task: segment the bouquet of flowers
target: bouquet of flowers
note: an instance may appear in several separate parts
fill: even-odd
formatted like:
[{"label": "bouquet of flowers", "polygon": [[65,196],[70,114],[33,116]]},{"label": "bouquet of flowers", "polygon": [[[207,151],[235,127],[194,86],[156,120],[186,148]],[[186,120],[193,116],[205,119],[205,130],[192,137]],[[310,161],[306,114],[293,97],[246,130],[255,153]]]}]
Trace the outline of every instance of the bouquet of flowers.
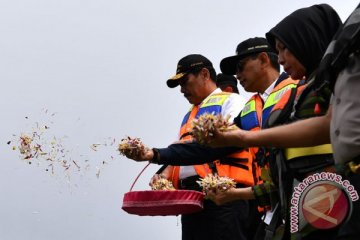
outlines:
[{"label": "bouquet of flowers", "polygon": [[143,152],[147,150],[147,147],[141,142],[140,138],[132,138],[128,136],[124,138],[123,138],[120,143],[118,147],[119,153],[125,156],[138,156],[142,154]]},{"label": "bouquet of flowers", "polygon": [[151,189],[154,190],[175,190],[174,186],[173,186],[172,182],[165,178],[161,177],[152,184],[151,185]]},{"label": "bouquet of flowers", "polygon": [[209,174],[204,178],[203,178],[199,181],[196,182],[203,188],[203,191],[204,193],[208,193],[210,191],[225,191],[231,188],[236,186],[236,184],[233,179],[226,177],[221,177],[216,174],[215,175],[211,174]]},{"label": "bouquet of flowers", "polygon": [[232,127],[229,121],[230,116],[224,117],[221,114],[215,115],[211,113],[206,113],[202,115],[197,119],[193,120],[193,128],[192,133],[194,138],[201,144],[206,144],[210,142],[213,135],[214,130],[217,129],[221,131],[223,131],[230,130]]}]

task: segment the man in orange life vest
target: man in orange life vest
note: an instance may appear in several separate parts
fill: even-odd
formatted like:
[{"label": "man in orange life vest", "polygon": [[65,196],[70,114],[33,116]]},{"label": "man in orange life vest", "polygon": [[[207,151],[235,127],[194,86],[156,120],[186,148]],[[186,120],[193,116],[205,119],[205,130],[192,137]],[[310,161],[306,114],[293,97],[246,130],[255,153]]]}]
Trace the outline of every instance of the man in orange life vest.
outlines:
[{"label": "man in orange life vest", "polygon": [[[221,176],[227,176],[234,179],[239,187],[252,186],[254,182],[252,166],[252,156],[241,148],[234,148],[214,149],[192,142],[192,120],[205,113],[221,114],[225,116],[230,115],[230,122],[237,116],[244,105],[244,99],[238,94],[223,92],[216,85],[216,73],[211,62],[202,55],[192,54],[181,59],[177,66],[176,74],[166,82],[169,88],[180,86],[184,96],[192,105],[188,113],[186,113],[181,125],[178,144],[172,144],[170,148],[162,150],[153,149],[148,151],[142,156],[130,157],[138,161],[150,160],[155,163],[161,159],[160,154],[164,154],[166,162],[160,164],[171,164],[177,166],[167,166],[161,174],[172,181],[175,187],[182,189],[202,191],[196,181],[210,173],[216,173]],[[218,206],[211,201],[204,200],[204,210],[198,213],[182,215],[182,239],[209,240],[225,239],[230,240],[249,239],[248,230],[249,206],[246,200],[235,201],[223,206]],[[219,161],[213,162],[218,158],[222,157]],[[166,155],[169,157],[167,161]]]},{"label": "man in orange life vest", "polygon": [[[196,118],[205,113],[221,114],[224,116],[230,115],[230,122],[238,115],[245,101],[238,95],[223,92],[216,87],[216,74],[211,62],[202,55],[193,54],[185,57],[180,60],[177,66],[176,75],[171,78],[167,81],[167,85],[171,88],[180,86],[184,96],[192,105],[189,111],[185,116],[182,122],[179,135],[179,140],[185,142],[193,140],[191,135],[192,121]],[[247,239],[245,226],[249,211],[247,201],[242,200],[234,202],[225,206],[218,206],[209,200],[205,200],[204,205],[204,210],[198,213],[182,215],[182,240],[193,239]],[[251,167],[251,161],[249,161],[250,165],[243,163],[244,168],[212,162],[208,164],[184,166],[169,166],[163,171],[176,187],[182,189],[190,189],[202,191],[196,182],[200,177],[204,177],[209,173],[215,173],[235,179],[238,184],[242,186],[250,186],[254,184]],[[234,159],[247,158],[247,152],[238,151],[232,154]]]},{"label": "man in orange life vest", "polygon": [[[296,88],[299,81],[294,81],[285,73],[280,74],[279,69],[278,57],[265,38],[256,37],[245,40],[238,45],[236,51],[236,55],[225,58],[221,61],[220,66],[223,73],[235,75],[239,81],[241,86],[248,92],[257,92],[249,100],[240,114],[234,121],[238,127],[245,130],[254,131],[260,130],[264,126],[273,107],[285,92],[292,88]],[[265,176],[267,166],[266,157],[262,151],[257,148],[249,148],[255,159],[256,164],[260,165],[263,173],[258,172],[257,176],[261,176],[265,179],[258,180],[271,180]],[[218,204],[222,204],[233,201],[236,198],[231,190],[219,195],[214,195],[210,194],[210,198]],[[262,192],[257,190],[270,189],[266,187],[270,182],[263,183],[259,182],[255,187],[257,191],[249,191],[247,198],[257,198],[259,206],[270,207],[261,203],[261,198]],[[263,239],[265,234],[265,225],[269,223],[269,219],[271,219],[271,212],[267,211],[265,220],[259,227],[255,239]],[[255,193],[261,193],[259,196]]]}]

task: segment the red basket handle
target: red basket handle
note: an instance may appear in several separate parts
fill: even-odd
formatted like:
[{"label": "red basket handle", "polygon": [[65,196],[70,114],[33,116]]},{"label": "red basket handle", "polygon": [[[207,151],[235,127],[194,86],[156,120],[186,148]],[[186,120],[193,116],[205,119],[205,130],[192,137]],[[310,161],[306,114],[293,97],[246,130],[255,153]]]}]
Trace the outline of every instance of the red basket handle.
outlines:
[{"label": "red basket handle", "polygon": [[136,178],[131,186],[130,190],[131,192],[133,188],[138,179],[145,170],[150,164],[150,162],[148,162],[148,163],[141,171]]}]

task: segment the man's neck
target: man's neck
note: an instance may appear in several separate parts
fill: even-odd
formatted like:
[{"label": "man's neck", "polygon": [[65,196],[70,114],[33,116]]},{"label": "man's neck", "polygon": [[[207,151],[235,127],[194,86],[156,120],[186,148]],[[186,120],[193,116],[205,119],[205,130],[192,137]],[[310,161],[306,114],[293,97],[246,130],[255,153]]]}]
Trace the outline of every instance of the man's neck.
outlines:
[{"label": "man's neck", "polygon": [[270,71],[264,76],[263,83],[261,91],[258,92],[261,94],[263,94],[274,82],[275,81],[279,78],[280,74],[280,73],[274,70],[275,71]]},{"label": "man's neck", "polygon": [[203,97],[201,101],[202,102],[200,102],[196,104],[193,104],[196,106],[200,104],[210,95],[217,89],[216,85],[214,86],[208,86],[205,90],[204,88]]}]

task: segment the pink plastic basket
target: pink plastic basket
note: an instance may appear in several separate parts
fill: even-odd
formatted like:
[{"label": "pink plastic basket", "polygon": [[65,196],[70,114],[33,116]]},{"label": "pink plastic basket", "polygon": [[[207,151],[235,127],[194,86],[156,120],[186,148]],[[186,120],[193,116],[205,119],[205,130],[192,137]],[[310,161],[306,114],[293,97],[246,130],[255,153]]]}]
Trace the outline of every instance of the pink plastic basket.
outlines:
[{"label": "pink plastic basket", "polygon": [[129,192],[125,193],[123,199],[122,209],[128,213],[137,215],[142,216],[167,216],[172,215],[187,214],[197,212],[202,210],[203,206],[204,194],[200,192],[191,190],[160,190],[132,191],[134,185],[140,176],[149,164],[140,172],[131,187]]}]

